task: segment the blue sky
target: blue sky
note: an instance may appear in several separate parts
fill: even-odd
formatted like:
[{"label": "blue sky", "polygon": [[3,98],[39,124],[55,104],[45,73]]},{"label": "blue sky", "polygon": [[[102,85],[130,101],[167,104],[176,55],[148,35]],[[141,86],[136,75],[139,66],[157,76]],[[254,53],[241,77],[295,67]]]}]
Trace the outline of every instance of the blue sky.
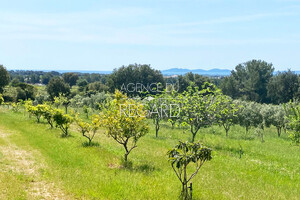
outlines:
[{"label": "blue sky", "polygon": [[237,64],[245,62],[251,59],[262,59],[273,63],[277,71],[287,69],[300,70],[300,0],[173,0],[112,0],[108,1],[94,0],[12,0],[0,1],[0,63],[9,69],[60,70],[111,70],[115,68],[133,63],[149,64],[156,69],[180,68],[199,69],[210,69],[214,68],[233,69]]}]

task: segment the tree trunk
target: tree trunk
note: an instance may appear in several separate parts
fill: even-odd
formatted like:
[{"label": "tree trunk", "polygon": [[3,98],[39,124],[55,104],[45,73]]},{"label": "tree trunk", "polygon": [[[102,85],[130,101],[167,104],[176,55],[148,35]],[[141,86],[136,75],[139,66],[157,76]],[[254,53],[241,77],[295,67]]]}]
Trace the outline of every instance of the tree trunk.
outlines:
[{"label": "tree trunk", "polygon": [[159,126],[159,122],[157,118],[156,120],[156,137],[158,137],[158,132],[160,127]]},{"label": "tree trunk", "polygon": [[281,136],[281,127],[277,127],[278,138],[279,137]]},{"label": "tree trunk", "polygon": [[196,134],[197,133],[192,133],[192,141],[190,142],[194,142]]},{"label": "tree trunk", "polygon": [[182,183],[181,199],[186,200],[188,200],[188,193],[187,180],[186,165],[183,170],[184,170],[184,175]]},{"label": "tree trunk", "polygon": [[127,163],[128,159],[128,153],[126,152],[124,156],[124,160],[125,164]]},{"label": "tree trunk", "polygon": [[174,127],[175,123],[171,123],[172,125],[172,127],[170,128],[174,129]]},{"label": "tree trunk", "polygon": [[129,151],[127,147],[127,144],[128,140],[126,140],[124,144],[123,142],[123,145],[125,149],[126,153],[124,155],[124,167],[127,167],[127,163],[128,159]]}]

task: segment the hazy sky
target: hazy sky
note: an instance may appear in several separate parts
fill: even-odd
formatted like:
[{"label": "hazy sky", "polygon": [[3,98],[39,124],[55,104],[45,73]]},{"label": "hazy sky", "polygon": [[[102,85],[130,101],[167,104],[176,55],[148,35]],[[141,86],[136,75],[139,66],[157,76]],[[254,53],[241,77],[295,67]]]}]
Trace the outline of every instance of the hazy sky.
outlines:
[{"label": "hazy sky", "polygon": [[94,0],[0,0],[0,63],[10,69],[97,70],[108,70],[133,63],[149,64],[156,69],[166,69],[174,67],[196,69],[226,68],[231,70],[238,64],[253,59],[262,59],[273,63],[277,71],[289,68],[293,70],[300,70],[300,0],[146,0],[110,0],[106,1]]}]

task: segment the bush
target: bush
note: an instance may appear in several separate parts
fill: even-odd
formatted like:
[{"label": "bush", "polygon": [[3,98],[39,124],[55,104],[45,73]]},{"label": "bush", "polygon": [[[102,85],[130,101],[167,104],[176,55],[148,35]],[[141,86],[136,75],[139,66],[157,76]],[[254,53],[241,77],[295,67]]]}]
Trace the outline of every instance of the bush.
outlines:
[{"label": "bush", "polygon": [[16,88],[17,92],[17,100],[21,99],[22,100],[26,100],[26,94],[24,90],[23,90],[19,87]]},{"label": "bush", "polygon": [[31,114],[36,117],[38,124],[40,121],[40,119],[47,108],[47,106],[42,104],[38,104],[37,106],[33,106],[27,103],[25,103],[25,107],[27,111]]}]

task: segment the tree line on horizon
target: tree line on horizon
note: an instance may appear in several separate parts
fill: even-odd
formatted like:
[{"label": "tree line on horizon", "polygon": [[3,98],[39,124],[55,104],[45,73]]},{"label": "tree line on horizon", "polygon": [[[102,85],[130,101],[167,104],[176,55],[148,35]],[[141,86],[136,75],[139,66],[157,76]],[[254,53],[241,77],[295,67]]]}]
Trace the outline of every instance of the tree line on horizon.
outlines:
[{"label": "tree line on horizon", "polygon": [[[62,93],[72,97],[78,94],[85,96],[89,96],[104,92],[113,92],[117,89],[121,90],[122,86],[131,83],[139,83],[143,85],[154,83],[160,83],[164,89],[171,84],[175,85],[179,93],[186,91],[191,82],[200,87],[206,82],[212,83],[222,90],[223,93],[233,98],[261,103],[281,104],[300,97],[300,76],[290,70],[279,72],[275,74],[273,65],[264,61],[258,60],[252,60],[238,65],[232,71],[230,76],[222,77],[211,77],[190,73],[173,77],[164,77],[160,71],[152,68],[148,65],[135,64],[121,67],[113,70],[112,74],[82,73],[69,72],[67,73],[34,71],[16,70],[7,71],[4,66],[0,65],[0,91],[6,101],[16,101],[20,99],[24,100],[30,98],[34,100],[38,92],[33,84],[42,84],[47,86],[48,99],[52,99]],[[137,91],[128,93],[129,96],[136,96],[144,95]]]}]

